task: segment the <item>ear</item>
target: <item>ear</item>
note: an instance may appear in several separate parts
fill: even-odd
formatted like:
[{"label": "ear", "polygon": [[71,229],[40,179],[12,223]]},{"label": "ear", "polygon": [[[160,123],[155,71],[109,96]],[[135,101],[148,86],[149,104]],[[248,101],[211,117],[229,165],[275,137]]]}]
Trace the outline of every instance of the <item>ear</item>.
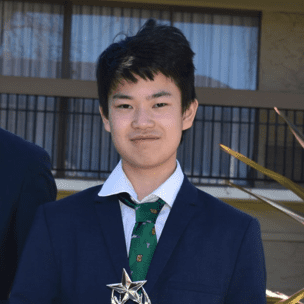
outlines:
[{"label": "ear", "polygon": [[190,105],[188,109],[183,113],[183,126],[182,130],[184,130],[188,129],[192,126],[197,110],[198,106],[198,102],[196,98]]},{"label": "ear", "polygon": [[107,119],[103,113],[103,110],[101,106],[99,106],[99,110],[104,126],[106,131],[111,133],[111,128],[110,123],[108,117]]}]

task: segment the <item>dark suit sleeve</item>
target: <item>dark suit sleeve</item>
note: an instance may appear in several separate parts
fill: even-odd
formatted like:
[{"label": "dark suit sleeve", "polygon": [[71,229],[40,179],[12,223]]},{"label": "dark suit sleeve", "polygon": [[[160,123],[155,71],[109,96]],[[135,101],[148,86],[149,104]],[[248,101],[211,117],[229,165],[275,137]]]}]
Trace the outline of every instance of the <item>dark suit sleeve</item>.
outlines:
[{"label": "dark suit sleeve", "polygon": [[266,274],[264,256],[259,222],[255,219],[252,219],[244,235],[241,246],[238,253],[238,257],[236,262],[226,298],[225,304],[262,304],[266,303]]},{"label": "dark suit sleeve", "polygon": [[0,205],[6,212],[0,215],[1,224],[4,229],[0,230],[0,300],[4,300],[8,298],[15,274],[18,263],[20,257],[36,212],[39,205],[47,202],[56,200],[57,191],[55,182],[51,172],[51,167],[50,158],[46,151],[40,147],[26,141],[0,128],[1,147],[0,151],[1,161],[1,188]]},{"label": "dark suit sleeve", "polygon": [[16,210],[16,220],[17,242],[18,247],[17,250],[18,256],[20,256],[28,233],[34,218],[38,206],[46,202],[54,201],[56,200],[57,190],[55,182],[51,172],[51,165],[49,156],[45,151],[39,148],[37,153],[27,165],[27,170],[25,173],[24,180],[18,201],[18,204]]},{"label": "dark suit sleeve", "polygon": [[18,268],[9,301],[10,304],[44,304],[59,303],[56,299],[59,288],[59,273],[53,250],[52,242],[47,223],[44,210],[44,206],[39,206],[34,223],[26,243]]}]

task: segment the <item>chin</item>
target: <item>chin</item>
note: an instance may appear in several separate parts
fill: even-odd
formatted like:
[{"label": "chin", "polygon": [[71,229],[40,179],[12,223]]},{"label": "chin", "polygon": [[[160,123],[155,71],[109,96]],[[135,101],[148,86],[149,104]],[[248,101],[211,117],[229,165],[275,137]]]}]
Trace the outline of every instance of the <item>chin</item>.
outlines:
[{"label": "chin", "polygon": [[[134,156],[131,158],[124,158],[127,163],[131,166],[135,168],[146,169],[150,169],[164,166],[169,165],[170,167],[170,162],[171,164],[173,158],[169,156],[166,158],[163,157],[159,158],[155,157],[155,155],[154,153],[154,157],[144,156],[134,158]],[[174,164],[176,161],[176,156],[174,159]]]},{"label": "chin", "polygon": [[133,160],[125,158],[125,162],[130,166],[134,167],[135,168],[145,169],[149,169],[161,166],[164,162],[159,161],[155,160],[153,160],[146,158]]},{"label": "chin", "polygon": [[150,169],[161,166],[161,163],[148,161],[138,162],[138,161],[133,163],[133,166],[141,169]]}]

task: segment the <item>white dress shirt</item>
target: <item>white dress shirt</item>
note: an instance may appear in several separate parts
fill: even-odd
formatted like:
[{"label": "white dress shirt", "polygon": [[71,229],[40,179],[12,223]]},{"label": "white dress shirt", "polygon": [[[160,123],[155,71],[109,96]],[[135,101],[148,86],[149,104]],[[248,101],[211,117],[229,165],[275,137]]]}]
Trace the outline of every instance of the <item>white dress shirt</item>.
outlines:
[{"label": "white dress shirt", "polygon": [[[123,170],[121,161],[120,161],[110,175],[103,185],[98,195],[103,197],[125,192],[129,193],[134,202],[138,203],[155,202],[159,197],[166,203],[163,207],[155,223],[156,235],[158,241],[159,239],[173,204],[183,182],[184,176],[178,161],[176,169],[174,172],[166,181],[150,194],[139,201],[136,193],[131,183],[128,179]],[[135,210],[132,208],[119,201],[121,210],[127,253],[129,254],[132,233],[136,221]]]}]

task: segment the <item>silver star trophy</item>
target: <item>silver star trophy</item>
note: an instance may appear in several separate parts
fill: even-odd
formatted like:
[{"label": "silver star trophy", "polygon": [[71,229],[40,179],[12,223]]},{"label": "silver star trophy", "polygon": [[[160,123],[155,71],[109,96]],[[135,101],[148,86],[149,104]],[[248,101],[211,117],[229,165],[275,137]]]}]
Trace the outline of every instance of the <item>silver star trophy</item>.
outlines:
[{"label": "silver star trophy", "polygon": [[[146,280],[140,281],[132,282],[125,269],[123,269],[122,280],[122,282],[120,283],[105,285],[107,286],[111,288],[112,288],[111,303],[112,304],[123,304],[130,300],[136,303],[143,304],[151,304],[151,302],[146,292],[142,286],[147,282]],[[115,290],[119,295],[119,300],[114,294]],[[138,294],[138,290],[140,290],[141,288],[142,294],[140,295]]]}]

